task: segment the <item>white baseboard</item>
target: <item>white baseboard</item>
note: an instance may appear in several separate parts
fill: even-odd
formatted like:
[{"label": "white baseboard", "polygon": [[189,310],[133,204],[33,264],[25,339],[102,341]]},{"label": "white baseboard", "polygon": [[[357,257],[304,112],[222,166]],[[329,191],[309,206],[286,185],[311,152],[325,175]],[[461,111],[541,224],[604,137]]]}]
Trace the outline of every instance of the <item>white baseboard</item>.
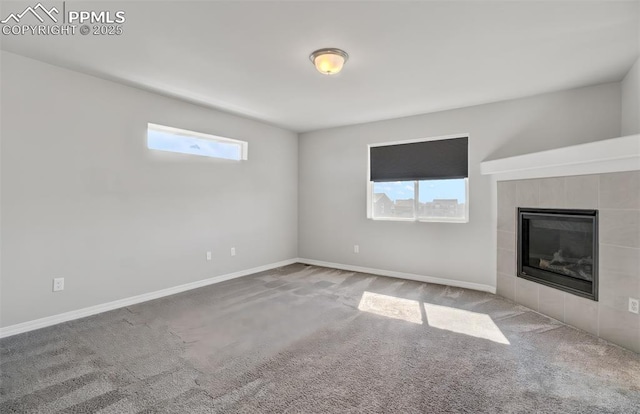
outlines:
[{"label": "white baseboard", "polygon": [[420,275],[416,274],[385,270],[335,263],[321,261],[312,259],[298,258],[297,262],[306,264],[357,272],[366,273],[397,278],[413,280],[421,282],[432,283],[481,291],[496,294],[496,288],[492,286],[470,282]]},{"label": "white baseboard", "polygon": [[114,301],[84,308],[26,322],[8,326],[0,329],[0,338],[7,337],[77,319],[116,309],[144,302],[155,299],[202,287],[276,268],[296,263],[298,259],[290,259],[224,275],[223,275],[160,290]]}]

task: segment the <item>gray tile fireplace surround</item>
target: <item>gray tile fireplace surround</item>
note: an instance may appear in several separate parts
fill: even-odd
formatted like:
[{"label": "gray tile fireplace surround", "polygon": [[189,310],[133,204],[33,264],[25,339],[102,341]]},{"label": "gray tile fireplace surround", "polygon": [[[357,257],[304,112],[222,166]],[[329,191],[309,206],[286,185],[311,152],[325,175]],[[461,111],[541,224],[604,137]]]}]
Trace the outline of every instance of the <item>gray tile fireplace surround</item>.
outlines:
[{"label": "gray tile fireplace surround", "polygon": [[[640,171],[625,172],[498,182],[497,268],[497,294],[549,316],[631,350],[640,353],[640,315],[628,312],[628,297],[640,298]],[[592,301],[520,278],[516,278],[516,207],[599,209],[599,302]]]}]

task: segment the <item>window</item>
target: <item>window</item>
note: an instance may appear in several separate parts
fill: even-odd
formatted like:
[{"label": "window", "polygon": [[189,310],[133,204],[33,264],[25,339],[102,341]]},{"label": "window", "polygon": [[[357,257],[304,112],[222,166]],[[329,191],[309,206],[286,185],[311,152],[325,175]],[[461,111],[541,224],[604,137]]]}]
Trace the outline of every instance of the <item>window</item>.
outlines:
[{"label": "window", "polygon": [[468,137],[451,138],[425,140],[373,145],[369,147],[368,217],[372,219],[409,221],[468,222]]},{"label": "window", "polygon": [[247,160],[248,144],[247,142],[186,130],[170,127],[149,123],[147,131],[147,147],[150,149],[177,153],[194,155],[233,160]]}]

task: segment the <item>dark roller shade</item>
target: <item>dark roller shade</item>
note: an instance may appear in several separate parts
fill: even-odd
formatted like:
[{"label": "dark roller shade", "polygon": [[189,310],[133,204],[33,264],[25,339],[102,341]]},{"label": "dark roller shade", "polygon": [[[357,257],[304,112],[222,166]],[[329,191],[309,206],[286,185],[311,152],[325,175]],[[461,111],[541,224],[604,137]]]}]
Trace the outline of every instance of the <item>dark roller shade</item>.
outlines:
[{"label": "dark roller shade", "polygon": [[445,179],[467,178],[468,174],[468,137],[459,138],[374,147],[370,147],[370,173],[371,181],[381,182],[388,181]]}]

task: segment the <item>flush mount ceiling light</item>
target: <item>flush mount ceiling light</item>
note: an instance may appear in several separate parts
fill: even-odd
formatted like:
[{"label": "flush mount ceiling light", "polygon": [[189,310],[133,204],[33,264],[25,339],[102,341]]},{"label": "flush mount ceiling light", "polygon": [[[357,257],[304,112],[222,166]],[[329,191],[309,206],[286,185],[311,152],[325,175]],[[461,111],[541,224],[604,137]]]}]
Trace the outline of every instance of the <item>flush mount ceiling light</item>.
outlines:
[{"label": "flush mount ceiling light", "polygon": [[342,69],[343,66],[348,59],[348,54],[343,50],[335,48],[324,48],[312,52],[309,58],[319,72],[326,75],[331,75],[339,73]]}]

